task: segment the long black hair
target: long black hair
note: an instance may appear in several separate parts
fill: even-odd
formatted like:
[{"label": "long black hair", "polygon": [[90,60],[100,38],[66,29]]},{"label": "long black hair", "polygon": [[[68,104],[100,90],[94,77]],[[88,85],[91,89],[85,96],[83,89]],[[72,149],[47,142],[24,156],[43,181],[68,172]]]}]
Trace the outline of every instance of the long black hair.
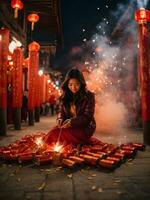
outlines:
[{"label": "long black hair", "polygon": [[[68,73],[67,73],[64,81],[62,85],[63,94],[62,99],[62,101],[66,106],[70,104],[70,102],[74,102],[76,104],[78,101],[80,99],[85,95],[86,91],[86,83],[83,75],[81,71],[80,71],[76,68],[71,69]],[[68,83],[70,79],[75,79],[79,81],[80,85],[80,87],[79,91],[75,94],[72,93],[68,87]]]}]

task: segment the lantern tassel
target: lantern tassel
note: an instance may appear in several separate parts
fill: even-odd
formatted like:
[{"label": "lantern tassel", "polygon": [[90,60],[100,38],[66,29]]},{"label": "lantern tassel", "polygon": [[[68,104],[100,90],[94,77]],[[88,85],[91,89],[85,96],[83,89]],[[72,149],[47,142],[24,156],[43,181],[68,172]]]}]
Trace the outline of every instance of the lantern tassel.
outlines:
[{"label": "lantern tassel", "polygon": [[34,29],[34,22],[32,22],[31,27],[32,32]]},{"label": "lantern tassel", "polygon": [[14,13],[14,18],[18,18],[18,8],[15,8]]}]

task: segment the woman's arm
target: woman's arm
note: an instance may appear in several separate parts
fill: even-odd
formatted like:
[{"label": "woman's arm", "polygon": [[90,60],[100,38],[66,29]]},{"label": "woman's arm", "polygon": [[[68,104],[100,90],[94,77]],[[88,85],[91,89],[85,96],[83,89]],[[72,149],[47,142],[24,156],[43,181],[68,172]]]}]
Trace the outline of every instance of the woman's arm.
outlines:
[{"label": "woman's arm", "polygon": [[88,125],[89,122],[90,124],[90,120],[94,117],[95,103],[95,97],[93,93],[90,93],[88,96],[86,101],[87,101],[84,109],[82,114],[78,116],[71,118],[71,126],[74,127],[84,127]]},{"label": "woman's arm", "polygon": [[59,102],[58,114],[57,115],[58,124],[60,125],[64,122],[66,118],[64,110],[64,107],[62,103],[63,102]]}]

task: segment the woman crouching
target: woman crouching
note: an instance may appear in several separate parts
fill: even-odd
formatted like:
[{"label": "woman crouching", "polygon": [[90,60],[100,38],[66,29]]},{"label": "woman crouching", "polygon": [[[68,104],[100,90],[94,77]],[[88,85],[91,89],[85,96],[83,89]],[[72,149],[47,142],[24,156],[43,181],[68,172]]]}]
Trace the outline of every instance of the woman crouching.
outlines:
[{"label": "woman crouching", "polygon": [[95,100],[94,94],[86,89],[86,83],[82,73],[77,69],[71,69],[67,74],[64,81],[62,85],[63,94],[60,98],[59,112],[58,117],[58,126],[53,129],[48,133],[44,139],[44,141],[48,144],[54,143],[57,142],[64,144],[70,144],[75,145],[82,144],[86,144],[90,142],[90,138],[93,134],[96,128],[96,123],[94,118]]}]

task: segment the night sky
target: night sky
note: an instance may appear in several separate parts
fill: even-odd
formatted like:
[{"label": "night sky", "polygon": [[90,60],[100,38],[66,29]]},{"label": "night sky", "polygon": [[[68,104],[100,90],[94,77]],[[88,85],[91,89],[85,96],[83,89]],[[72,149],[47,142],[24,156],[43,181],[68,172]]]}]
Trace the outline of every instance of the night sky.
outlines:
[{"label": "night sky", "polygon": [[[73,66],[70,66],[70,61],[74,58],[70,58],[70,52],[71,52],[73,48],[78,47],[85,46],[87,41],[91,40],[92,36],[96,33],[97,25],[101,23],[106,19],[109,23],[107,27],[107,36],[110,35],[114,28],[117,24],[119,20],[131,2],[131,0],[73,0],[75,1],[69,0],[61,0],[61,10],[62,24],[64,43],[64,48],[56,58],[55,63],[54,65],[56,69],[60,69],[64,71]],[[137,5],[141,3],[142,5],[145,1],[147,5],[148,0],[133,0]],[[134,20],[134,15],[133,18]]]},{"label": "night sky", "polygon": [[[68,49],[75,45],[80,45],[83,43],[83,39],[85,38],[90,39],[90,38],[94,32],[97,25],[101,22],[103,18],[109,18],[110,13],[116,9],[118,4],[123,2],[124,5],[127,1],[125,0],[74,0],[76,1],[68,0],[61,0],[61,11],[63,28],[64,40],[64,47]],[[115,23],[112,18],[112,23]],[[85,29],[85,32],[83,32],[83,29]]]}]

